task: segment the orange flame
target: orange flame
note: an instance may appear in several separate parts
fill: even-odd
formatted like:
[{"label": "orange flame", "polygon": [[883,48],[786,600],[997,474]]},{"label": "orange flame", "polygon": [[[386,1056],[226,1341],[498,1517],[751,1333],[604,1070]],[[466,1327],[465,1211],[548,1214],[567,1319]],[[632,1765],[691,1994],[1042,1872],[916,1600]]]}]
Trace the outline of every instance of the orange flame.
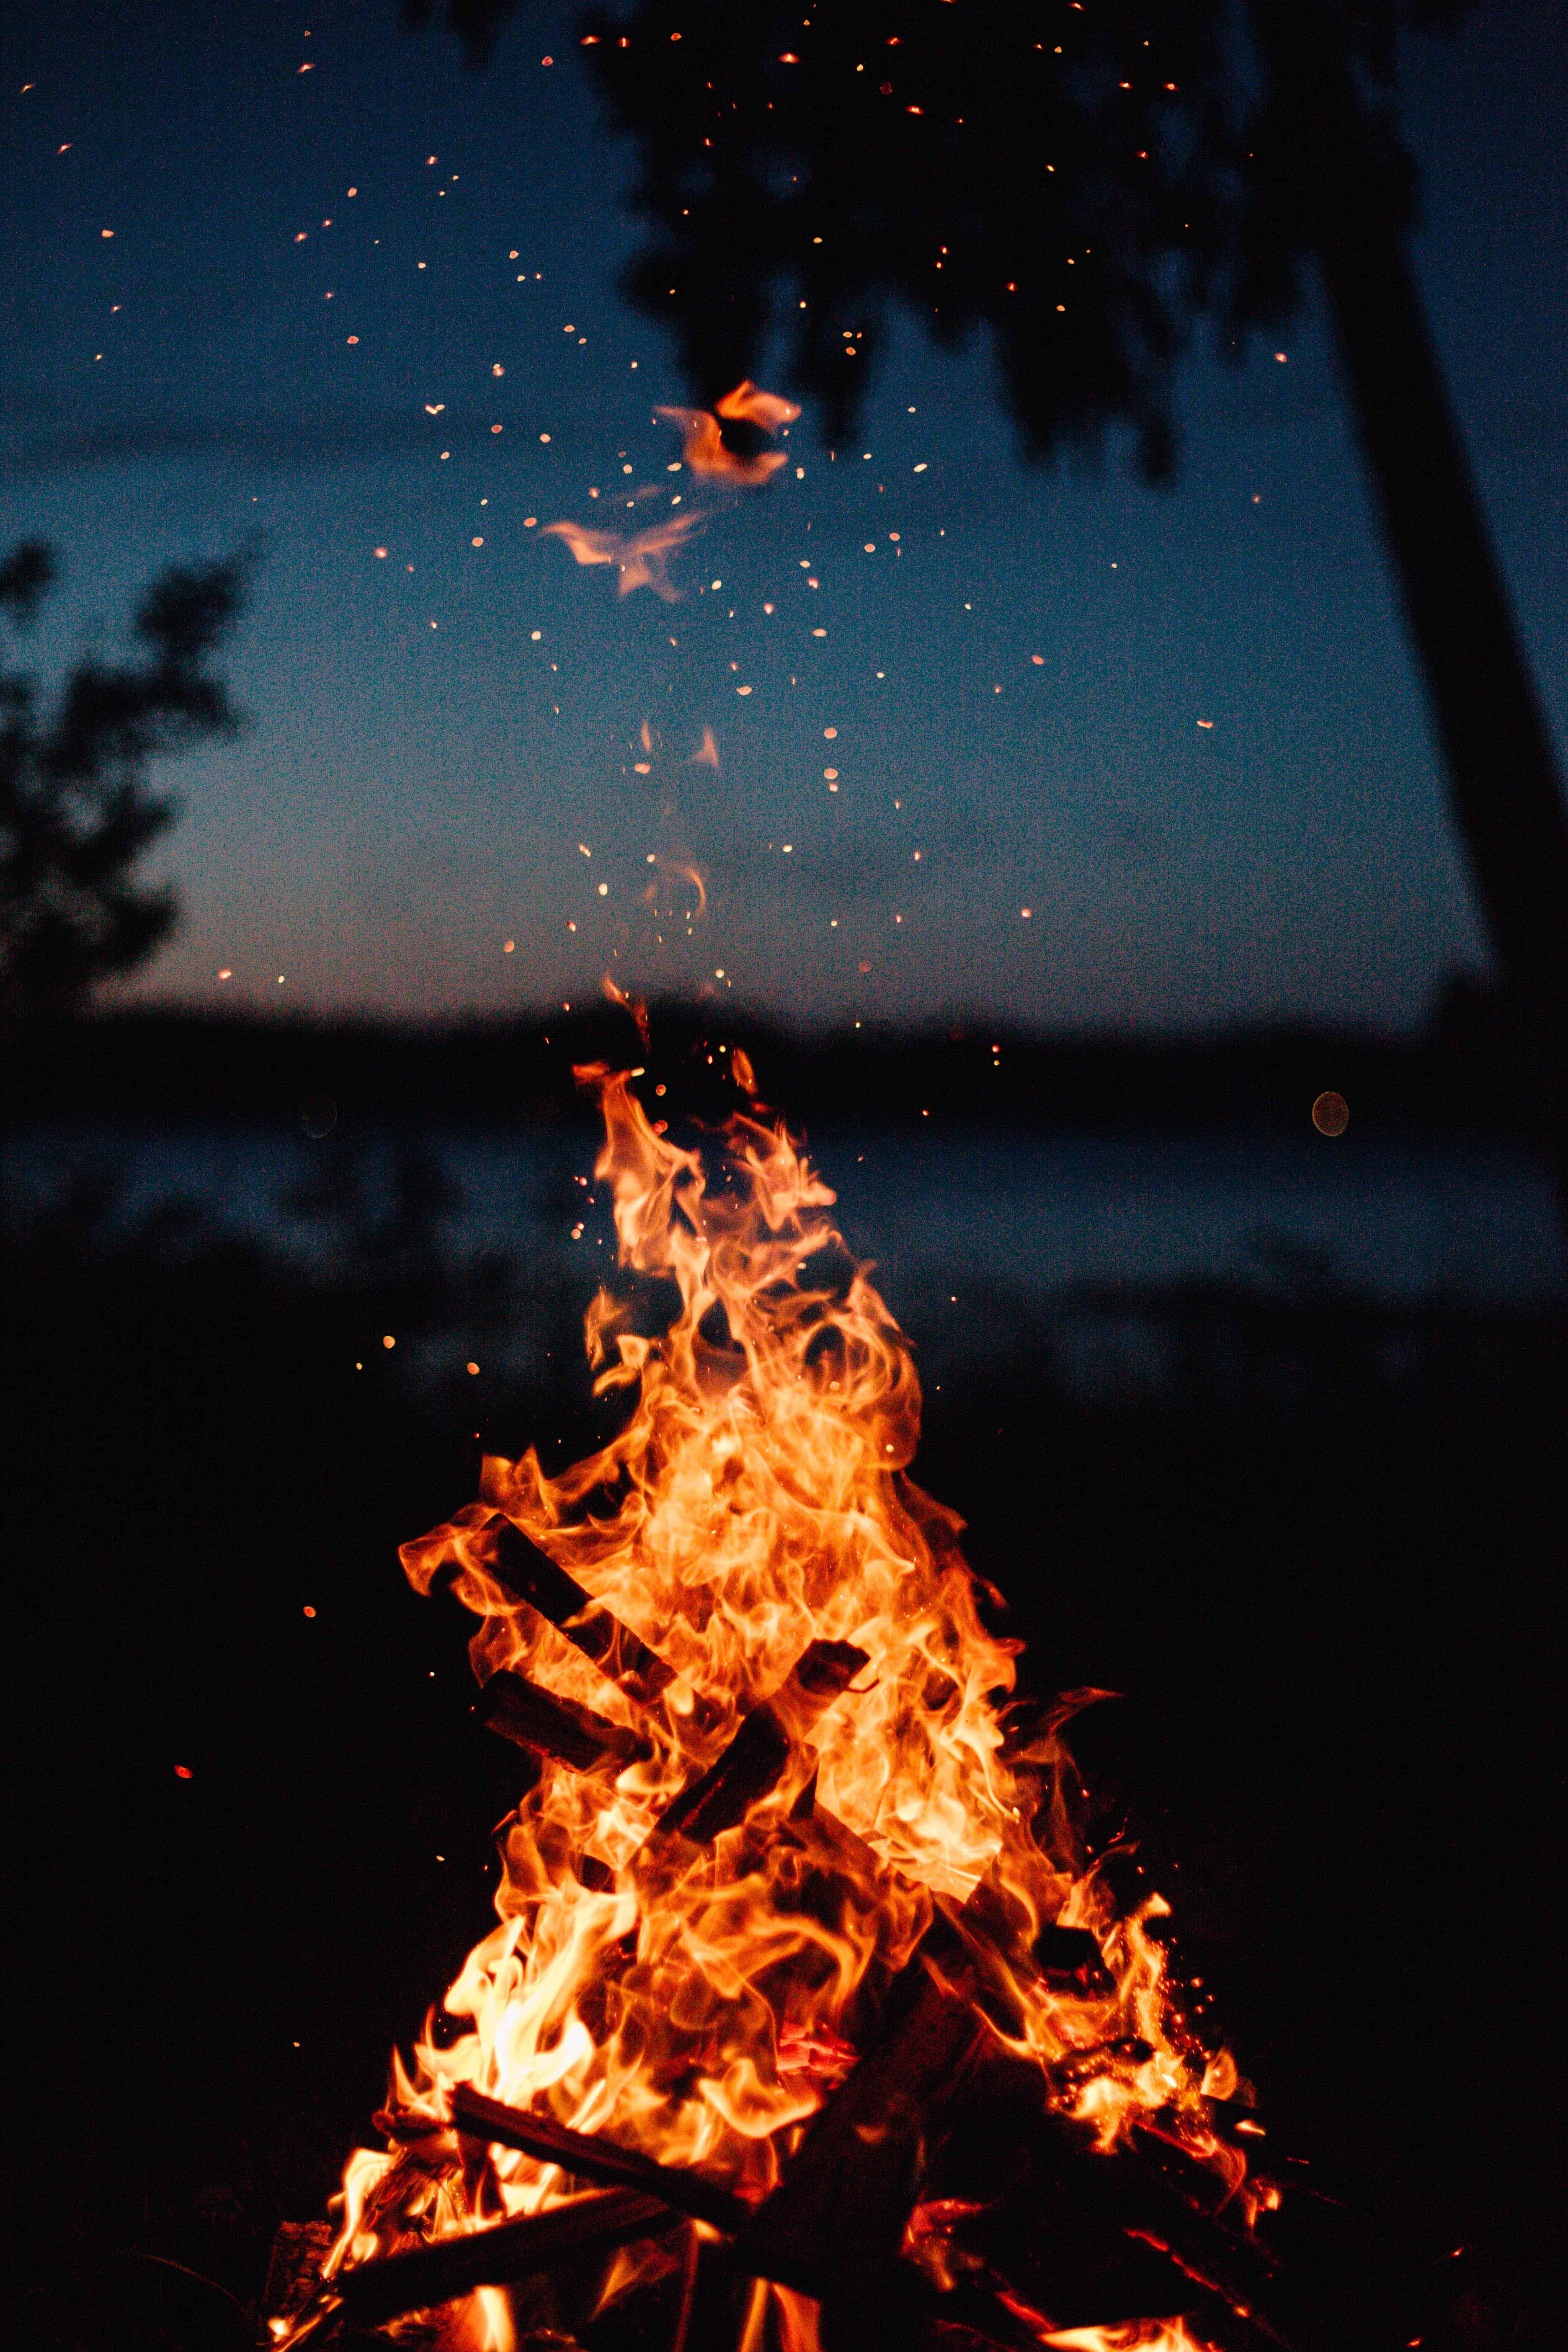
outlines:
[{"label": "orange flame", "polygon": [[1210,2348],[1188,2333],[1179,2317],[1166,2321],[1135,2321],[1110,2326],[1090,2326],[1058,2330],[1042,2336],[1041,2341],[1064,2352],[1208,2352]]},{"label": "orange flame", "polygon": [[647,1004],[618,984],[607,971],[602,977],[602,988],[606,998],[626,1012],[632,1019],[646,1048],[648,1043],[649,1032],[649,1017]]},{"label": "orange flame", "polygon": [[623,597],[646,585],[665,602],[679,601],[682,593],[668,579],[667,558],[700,527],[700,517],[689,513],[631,535],[585,528],[567,520],[546,525],[543,536],[558,536],[567,544],[579,566],[615,564],[619,570],[618,593]]},{"label": "orange flame", "polygon": [[728,448],[722,438],[721,420],[749,422],[772,434],[798,419],[802,412],[796,404],[762,391],[747,379],[720,399],[712,411],[660,405],[655,413],[682,426],[683,433],[682,457],[699,477],[725,480],[738,487],[761,486],[788,462],[783,452],[764,451],[747,457]]},{"label": "orange flame", "polygon": [[[595,1172],[612,1195],[622,1282],[592,1301],[585,1328],[596,1392],[626,1391],[632,1409],[618,1436],[555,1476],[535,1453],[484,1461],[480,1500],[402,1552],[417,1591],[442,1576],[479,1620],[470,1654],[480,1684],[510,1673],[596,1719],[605,1756],[585,1769],[552,1760],[503,1826],[498,1924],[471,1952],[408,2063],[395,2060],[387,2151],[357,2151],[346,2172],[336,2266],[561,2201],[563,2175],[531,2157],[458,2140],[447,2102],[458,2084],[709,2176],[751,2200],[771,2189],[793,2139],[854,2060],[858,1995],[910,1958],[941,1896],[982,1893],[999,1916],[1016,2027],[1007,2046],[1042,2069],[1050,2098],[1110,2146],[1144,2123],[1256,2198],[1238,2154],[1217,2135],[1207,2098],[1237,2083],[1176,2014],[1153,1925],[1168,1909],[1156,1895],[1120,1919],[1100,1873],[1086,1868],[1063,1792],[1072,1777],[1059,1726],[1089,1693],[1064,1699],[1021,1747],[1003,1720],[1018,1647],[988,1632],[958,1542],[961,1522],[909,1479],[921,1400],[908,1342],[830,1217],[836,1197],[784,1129],[736,1114],[724,1130],[721,1178],[649,1124],[627,1076],[594,1068],[606,1133]],[[775,1783],[707,1848],[654,1832],[660,1815],[760,1713],[771,1721],[784,1757]],[[587,1592],[576,1643],[508,1587],[498,1558],[497,1514]],[[1174,2321],[1150,2331],[1068,2329],[1041,2339],[1093,2352],[1201,2352]],[[810,2352],[816,2308],[775,2287],[754,2308],[755,2328]],[[1088,1929],[1105,1966],[1072,1976],[1032,1957],[1049,1927]],[[441,2345],[504,2343],[497,2297],[447,2312]],[[814,1643],[864,1670],[807,1686],[803,1655]],[[650,1337],[644,1311],[656,1284],[679,1295],[673,1321]]]},{"label": "orange flame", "polygon": [[716,413],[721,418],[751,422],[772,433],[798,420],[802,413],[799,405],[781,396],[766,394],[746,380],[716,402]]}]

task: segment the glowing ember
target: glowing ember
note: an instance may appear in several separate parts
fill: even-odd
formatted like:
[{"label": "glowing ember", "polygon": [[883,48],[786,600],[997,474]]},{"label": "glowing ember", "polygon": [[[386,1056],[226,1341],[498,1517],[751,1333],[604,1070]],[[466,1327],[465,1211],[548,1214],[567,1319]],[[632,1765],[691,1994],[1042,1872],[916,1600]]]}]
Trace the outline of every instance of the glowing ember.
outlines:
[{"label": "glowing ember", "polygon": [[[830,1220],[835,1197],[782,1129],[732,1117],[716,1170],[650,1125],[626,1075],[594,1069],[606,1130],[595,1173],[612,1191],[622,1279],[587,1311],[596,1390],[628,1392],[626,1425],[600,1453],[552,1478],[536,1454],[484,1462],[480,1500],[403,1551],[415,1587],[447,1581],[479,1621],[470,1649],[486,1721],[543,1758],[539,1780],[502,1826],[499,1923],[468,1958],[409,2063],[395,2061],[384,2150],[352,2157],[330,2275],[531,2214],[616,2221],[594,2309],[673,2269],[670,2212],[650,2222],[639,2161],[700,2173],[683,2208],[711,2231],[787,2181],[770,2215],[804,2193],[790,2164],[809,2117],[844,2105],[854,2151],[854,2099],[872,2083],[891,1989],[919,1976],[941,2048],[952,2018],[1072,2134],[1087,2166],[1150,2132],[1247,2225],[1273,2192],[1254,2183],[1213,2109],[1240,2087],[1231,2058],[1205,2051],[1173,2008],[1155,1927],[1169,1907],[1156,1895],[1121,1916],[1100,1867],[1088,1867],[1071,1814],[1076,1785],[1059,1727],[1093,1692],[1010,1714],[1016,1648],[985,1629],[954,1517],[910,1480],[921,1402],[908,1342]],[[1056,2346],[1194,2352],[1180,2321],[1066,2326],[1023,2290],[996,2299],[1034,2338]],[[890,2251],[924,2292],[951,2289],[964,2202],[912,2203],[899,2207]],[[742,2336],[810,2352],[816,2315],[784,2261],[752,2295]],[[434,2319],[439,2346],[509,2347],[519,2340],[507,2290],[471,2284]],[[596,2136],[611,2195],[584,2202],[569,2134]]]}]

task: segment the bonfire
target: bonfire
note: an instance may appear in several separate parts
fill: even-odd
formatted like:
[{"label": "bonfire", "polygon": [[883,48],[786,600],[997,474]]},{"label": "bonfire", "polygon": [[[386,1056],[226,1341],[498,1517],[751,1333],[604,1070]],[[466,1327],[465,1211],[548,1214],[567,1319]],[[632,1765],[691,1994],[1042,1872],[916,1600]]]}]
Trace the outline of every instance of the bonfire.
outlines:
[{"label": "bonfire", "polygon": [[556,1477],[530,1452],[484,1462],[479,1499],[402,1552],[417,1590],[449,1589],[478,1620],[470,1651],[483,1720],[520,1748],[521,1801],[502,1825],[498,1916],[394,2074],[377,2147],[353,2154],[328,2258],[270,2321],[274,2342],[397,2340],[453,2351],[813,2352],[853,2346],[1159,2347],[1278,2344],[1278,2277],[1256,2224],[1279,2197],[1247,2165],[1258,2135],[1236,2064],[1184,2016],[1161,1935],[1163,1898],[1118,1901],[1115,1872],[1086,1852],[1065,1725],[1097,1692],[1020,1698],[1016,1645],[989,1629],[986,1593],[960,1552],[961,1522],[910,1479],[921,1399],[910,1344],[834,1223],[835,1194],[757,1100],[689,1150],[647,1115],[631,1074],[593,1069],[605,1131],[595,1171],[613,1201],[620,1273],[585,1318],[597,1391],[626,1392],[621,1433]]}]

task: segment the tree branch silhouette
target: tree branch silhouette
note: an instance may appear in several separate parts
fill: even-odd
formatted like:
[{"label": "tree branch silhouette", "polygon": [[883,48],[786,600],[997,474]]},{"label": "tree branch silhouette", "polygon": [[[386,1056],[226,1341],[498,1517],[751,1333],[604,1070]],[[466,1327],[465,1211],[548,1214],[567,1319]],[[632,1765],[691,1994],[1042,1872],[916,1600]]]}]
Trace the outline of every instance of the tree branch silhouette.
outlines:
[{"label": "tree branch silhouette", "polygon": [[[237,732],[242,720],[209,662],[236,622],[255,559],[253,551],[202,569],[170,566],[153,583],[132,620],[137,658],[114,664],[86,656],[70,668],[49,710],[42,709],[36,681],[7,665],[0,668],[0,1017],[8,1022],[79,1013],[100,984],[142,965],[174,929],[178,909],[173,891],[140,884],[135,871],[147,848],[174,822],[178,804],[148,786],[152,761]],[[25,541],[0,563],[0,609],[16,630],[31,623],[58,574],[54,555],[41,541]]]},{"label": "tree branch silhouette", "polygon": [[[1399,42],[1409,28],[1453,25],[1459,0],[911,0],[890,10],[871,0],[631,0],[584,13],[579,34],[616,129],[632,140],[647,240],[626,279],[630,299],[674,336],[696,396],[705,404],[774,354],[787,382],[816,403],[829,441],[850,434],[889,313],[901,310],[940,346],[988,335],[1005,402],[1034,457],[1128,436],[1143,477],[1167,482],[1175,472],[1174,388],[1181,357],[1205,331],[1227,356],[1297,313],[1318,276],[1450,784],[1450,805],[1531,1084],[1538,1127],[1568,1230],[1568,819],[1555,755],[1424,314],[1408,249],[1417,182],[1394,112]],[[499,0],[447,0],[447,21],[481,62],[506,11]]]}]

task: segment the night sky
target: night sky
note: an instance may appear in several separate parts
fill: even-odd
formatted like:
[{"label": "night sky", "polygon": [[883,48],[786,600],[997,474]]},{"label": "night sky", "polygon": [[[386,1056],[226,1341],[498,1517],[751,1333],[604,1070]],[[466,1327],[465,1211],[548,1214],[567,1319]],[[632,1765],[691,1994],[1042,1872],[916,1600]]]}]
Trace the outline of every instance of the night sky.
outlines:
[{"label": "night sky", "polygon": [[[166,850],[186,922],[137,991],[186,1002],[399,1013],[540,1008],[592,999],[606,969],[636,992],[699,991],[793,1017],[890,1019],[984,1012],[1026,1024],[1182,1023],[1280,1012],[1414,1023],[1444,966],[1481,952],[1422,707],[1322,334],[1305,320],[1237,372],[1200,360],[1187,376],[1184,478],[1168,495],[1136,487],[1118,450],[1105,469],[1026,470],[989,396],[986,353],[939,362],[904,334],[873,378],[858,439],[829,457],[808,414],[767,488],[720,494],[675,465],[681,436],[652,409],[685,398],[666,342],[616,291],[637,231],[622,203],[632,159],[605,135],[564,16],[526,6],[480,78],[443,35],[405,35],[391,1],[55,1],[6,14],[0,39],[6,260],[0,356],[0,540],[41,533],[61,548],[68,583],[31,655],[42,668],[116,626],[162,562],[218,556],[259,530],[266,551],[230,668],[250,732],[169,772],[186,811]],[[1420,265],[1437,335],[1548,708],[1568,719],[1568,55],[1553,0],[1507,0],[1408,58],[1405,121],[1426,175]],[[704,526],[668,559],[679,601],[617,593],[614,567],[578,567],[548,522],[635,531],[699,510]]]}]

